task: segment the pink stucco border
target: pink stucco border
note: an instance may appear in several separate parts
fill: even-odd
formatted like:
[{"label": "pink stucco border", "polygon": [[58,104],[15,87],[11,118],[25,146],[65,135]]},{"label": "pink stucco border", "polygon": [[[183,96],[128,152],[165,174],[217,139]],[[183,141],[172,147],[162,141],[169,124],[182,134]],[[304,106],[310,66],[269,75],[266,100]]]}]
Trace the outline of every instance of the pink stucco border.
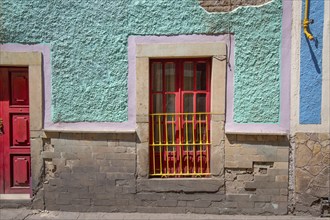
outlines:
[{"label": "pink stucco border", "polygon": [[234,75],[228,75],[227,84],[227,95],[226,116],[226,120],[225,129],[226,133],[249,134],[280,134],[284,135],[289,133],[290,127],[290,87],[291,51],[291,32],[292,10],[292,1],[283,1],[282,28],[281,62],[280,73],[280,116],[278,124],[273,124],[249,123],[245,124],[241,123],[235,123],[234,120]]}]

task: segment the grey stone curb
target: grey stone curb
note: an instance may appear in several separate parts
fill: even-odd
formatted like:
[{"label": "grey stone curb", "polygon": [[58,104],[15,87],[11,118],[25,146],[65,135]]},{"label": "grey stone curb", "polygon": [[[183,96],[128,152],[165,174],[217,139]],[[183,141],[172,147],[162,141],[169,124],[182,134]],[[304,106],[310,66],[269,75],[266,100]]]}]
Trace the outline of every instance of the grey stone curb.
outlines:
[{"label": "grey stone curb", "polygon": [[112,213],[94,212],[90,213],[72,212],[50,211],[28,210],[30,209],[21,208],[19,209],[0,209],[0,220],[30,220],[53,219],[69,220],[71,219],[80,220],[116,219],[120,220],[129,219],[133,220],[134,219],[140,220],[144,219],[149,220],[153,219],[162,220],[166,220],[175,219],[182,220],[207,219],[230,220],[330,220],[330,218],[326,218],[306,216],[256,216],[234,215],[220,215],[198,214],[184,214],[162,213]]}]

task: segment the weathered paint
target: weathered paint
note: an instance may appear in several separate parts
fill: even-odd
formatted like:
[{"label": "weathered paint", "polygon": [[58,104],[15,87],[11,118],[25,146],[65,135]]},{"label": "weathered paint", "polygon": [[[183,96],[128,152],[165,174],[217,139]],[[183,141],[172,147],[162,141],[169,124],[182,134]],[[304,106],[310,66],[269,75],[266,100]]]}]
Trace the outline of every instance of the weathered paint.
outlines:
[{"label": "weathered paint", "polygon": [[218,34],[230,32],[235,33],[235,62],[234,121],[238,123],[278,123],[280,111],[280,57],[282,0],[276,0],[259,7],[241,7],[230,13],[217,13],[211,14],[202,9],[195,0],[184,1],[166,0],[149,1],[141,0],[131,0],[111,1],[101,0],[93,3],[82,1],[58,1],[50,3],[45,1],[36,0],[27,2],[19,1],[3,0],[1,19],[3,21],[0,33],[2,43],[20,43],[24,44],[47,43],[51,45],[52,85],[52,121],[57,122],[122,122],[128,120],[128,88],[127,71],[128,67],[127,40],[129,35]]},{"label": "weathered paint", "polygon": [[[301,51],[300,64],[300,109],[299,120],[301,124],[320,124],[321,122],[322,82],[322,61],[323,39],[324,8],[324,0],[320,1],[310,1],[309,8],[309,19],[314,19],[314,23],[309,25],[310,31],[314,37],[315,40],[313,41],[308,40],[304,34],[302,28],[301,39],[301,46],[300,53]],[[302,18],[304,17],[305,1],[303,1],[302,10]]]}]

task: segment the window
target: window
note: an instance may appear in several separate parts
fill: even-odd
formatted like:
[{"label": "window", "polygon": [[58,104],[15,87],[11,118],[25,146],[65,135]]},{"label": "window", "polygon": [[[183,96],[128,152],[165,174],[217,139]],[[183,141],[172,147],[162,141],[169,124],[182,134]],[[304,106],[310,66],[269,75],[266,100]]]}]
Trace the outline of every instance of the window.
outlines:
[{"label": "window", "polygon": [[150,60],[150,90],[149,95],[150,105],[150,136],[149,134],[150,146],[149,150],[150,156],[150,177],[192,177],[209,176],[210,172],[210,82],[211,58],[205,58],[201,59],[195,58],[193,59],[154,59]]},{"label": "window", "polygon": [[[224,171],[224,144],[225,134],[224,130],[226,83],[226,65],[227,57],[225,40],[223,36],[212,37],[213,42],[209,42],[204,36],[166,36],[162,37],[154,36],[132,36],[129,40],[129,46],[131,53],[129,63],[130,69],[135,71],[135,82],[136,90],[134,98],[136,106],[137,160],[137,173],[139,184],[138,191],[159,190],[185,190],[194,186],[188,178],[182,178],[178,186],[175,178],[165,178],[168,180],[163,182],[161,178],[148,178],[153,177],[190,177],[209,176],[213,178],[202,179],[210,183],[222,184]],[[195,138],[195,144],[202,140],[202,144],[196,147],[195,151],[202,150],[202,159],[203,165],[198,167],[195,159],[196,175],[193,171],[194,165],[189,172],[183,170],[181,175],[180,163],[170,165],[168,170],[164,170],[163,164],[167,168],[167,163],[177,158],[178,152],[185,147],[178,145],[177,138],[183,142],[183,138],[188,137],[188,156],[186,161],[180,160],[189,168],[194,161],[193,147],[193,143],[189,142],[189,129],[188,135],[183,133],[183,121],[187,125],[205,127],[204,131],[195,128],[190,130],[190,134],[199,137],[202,133],[200,140]],[[203,94],[208,93],[205,103],[205,112],[203,120],[198,121],[198,114],[201,109],[196,110],[196,106],[203,108],[203,104],[197,105],[197,97],[191,105],[194,112],[185,112],[181,109],[189,109],[189,105],[184,107],[184,93],[189,101],[189,95],[199,95],[199,100],[203,100]],[[155,129],[156,115],[152,118],[150,114],[158,114],[162,113],[166,114],[159,117],[158,128],[158,137],[168,137],[167,148],[164,143],[162,147],[155,147],[154,153],[150,150],[151,140]],[[186,73],[187,83],[184,83],[184,62],[191,62],[197,76],[189,76],[188,64],[186,64]],[[208,86],[208,91],[202,87],[203,78],[197,74],[198,70],[206,67],[205,81]],[[153,68],[160,73],[154,77],[162,78],[152,85],[151,72]],[[154,101],[148,98],[154,93],[159,95],[155,102],[162,100],[160,105],[152,105]],[[171,93],[174,94],[174,104],[165,105],[166,93],[168,94],[167,102],[171,100]],[[166,157],[166,163],[160,163],[161,155]],[[194,90],[187,90],[192,87],[192,83],[188,84],[189,79],[194,82]],[[188,118],[189,114],[194,115],[194,122]],[[169,160],[167,160],[167,153],[164,154],[164,147],[168,152]],[[166,83],[165,79],[170,82],[175,80],[175,84]],[[155,164],[151,161],[155,152]],[[212,190],[209,185],[203,190]],[[166,123],[168,131],[163,129]],[[182,139],[178,138],[181,130]],[[160,144],[160,141],[155,139],[155,143]],[[152,120],[154,120],[154,128],[152,128]],[[196,185],[196,189],[200,189],[200,185]],[[178,92],[180,84],[182,91]],[[167,78],[165,78],[165,71],[167,71]],[[169,130],[173,134],[166,134]],[[152,68],[152,62],[156,64]],[[196,152],[195,156],[201,154]],[[182,39],[187,39],[183,43]],[[185,85],[187,89],[183,91]],[[161,169],[163,174],[159,174]],[[174,115],[172,119],[170,114]],[[166,111],[162,110],[166,107]],[[168,173],[171,175],[163,175]]]}]

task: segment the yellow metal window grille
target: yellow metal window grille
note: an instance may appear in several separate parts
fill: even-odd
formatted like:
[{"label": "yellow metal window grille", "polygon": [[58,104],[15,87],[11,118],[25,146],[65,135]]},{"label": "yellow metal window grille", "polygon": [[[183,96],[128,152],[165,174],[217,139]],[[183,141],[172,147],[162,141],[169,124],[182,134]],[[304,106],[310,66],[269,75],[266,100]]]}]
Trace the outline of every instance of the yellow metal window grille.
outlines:
[{"label": "yellow metal window grille", "polygon": [[150,128],[151,132],[150,143],[150,177],[206,177],[210,175],[210,121],[211,113],[155,113],[150,115]]}]

